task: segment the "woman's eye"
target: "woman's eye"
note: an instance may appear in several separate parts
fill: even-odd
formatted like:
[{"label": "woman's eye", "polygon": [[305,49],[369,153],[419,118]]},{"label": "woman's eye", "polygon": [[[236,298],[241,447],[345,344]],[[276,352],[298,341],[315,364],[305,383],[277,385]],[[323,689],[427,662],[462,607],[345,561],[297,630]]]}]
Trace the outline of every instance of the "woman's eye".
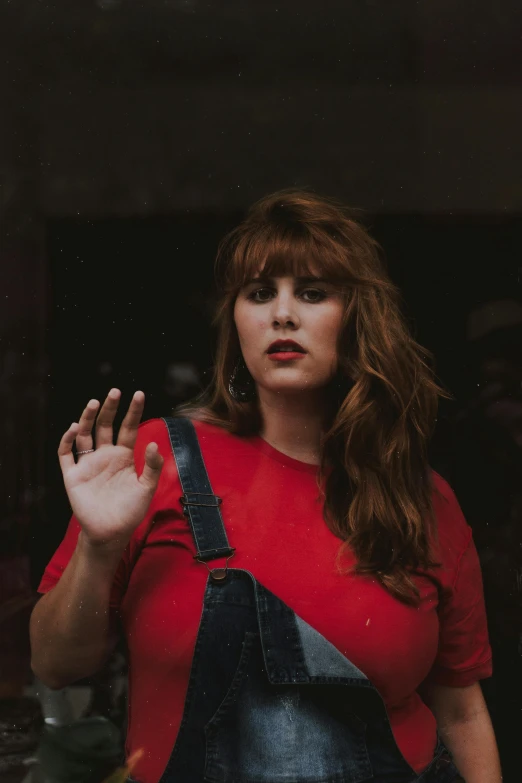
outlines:
[{"label": "woman's eye", "polygon": [[[321,301],[326,297],[326,293],[327,292],[315,289],[306,289],[299,293],[299,296],[312,295],[312,298],[305,298],[306,302],[313,303]],[[275,293],[271,290],[273,289],[263,288],[254,291],[249,294],[248,298],[257,302],[265,302],[269,300],[263,295]]]},{"label": "woman's eye", "polygon": [[253,291],[248,295],[248,299],[250,299],[254,301],[268,301],[265,299],[261,299],[257,298],[259,294],[262,294],[267,292],[270,293],[270,289],[258,289]]},{"label": "woman's eye", "polygon": [[326,296],[326,292],[324,291],[313,289],[307,289],[307,290],[302,293],[305,294],[312,294],[314,298],[310,301],[316,302],[317,301],[322,301]]}]

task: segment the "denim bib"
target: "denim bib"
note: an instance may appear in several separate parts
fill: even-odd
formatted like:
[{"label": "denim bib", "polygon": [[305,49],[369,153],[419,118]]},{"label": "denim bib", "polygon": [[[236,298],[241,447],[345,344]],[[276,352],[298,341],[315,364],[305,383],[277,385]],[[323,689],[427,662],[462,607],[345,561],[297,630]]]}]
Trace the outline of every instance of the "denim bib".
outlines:
[{"label": "denim bib", "polygon": [[[160,783],[363,783],[449,783],[462,779],[439,735],[432,763],[420,775],[406,762],[395,741],[382,697],[363,672],[246,570],[229,568],[228,560],[235,552],[229,544],[220,511],[221,498],[213,494],[193,423],[187,418],[165,418],[183,492],[181,500],[194,538],[198,561],[209,570],[202,613],[180,729]],[[226,556],[226,568],[210,568],[208,562]]]}]

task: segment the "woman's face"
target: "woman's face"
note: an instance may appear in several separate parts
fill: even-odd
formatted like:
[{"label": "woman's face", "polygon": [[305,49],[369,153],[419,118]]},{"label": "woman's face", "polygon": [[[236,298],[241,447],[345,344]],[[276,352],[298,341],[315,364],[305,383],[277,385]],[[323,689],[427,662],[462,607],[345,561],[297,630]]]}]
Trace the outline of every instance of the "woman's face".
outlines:
[{"label": "woman's face", "polygon": [[[242,353],[249,370],[259,388],[278,393],[291,393],[316,390],[327,385],[337,370],[337,338],[340,331],[344,306],[342,294],[332,284],[317,278],[299,278],[288,276],[252,281],[243,288],[236,299],[234,315]],[[282,340],[294,341],[300,345],[303,352],[285,354],[285,352],[274,353],[269,350],[273,342]]]}]

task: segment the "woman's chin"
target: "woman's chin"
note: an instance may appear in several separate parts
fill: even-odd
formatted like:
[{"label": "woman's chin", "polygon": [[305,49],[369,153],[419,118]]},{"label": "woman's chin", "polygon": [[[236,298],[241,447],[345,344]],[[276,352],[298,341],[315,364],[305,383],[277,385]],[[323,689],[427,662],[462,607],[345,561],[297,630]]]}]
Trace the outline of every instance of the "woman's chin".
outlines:
[{"label": "woman's chin", "polygon": [[298,380],[291,382],[282,382],[266,384],[261,384],[259,390],[261,394],[264,392],[269,395],[275,394],[293,397],[300,395],[317,395],[321,390],[322,386],[317,386]]}]

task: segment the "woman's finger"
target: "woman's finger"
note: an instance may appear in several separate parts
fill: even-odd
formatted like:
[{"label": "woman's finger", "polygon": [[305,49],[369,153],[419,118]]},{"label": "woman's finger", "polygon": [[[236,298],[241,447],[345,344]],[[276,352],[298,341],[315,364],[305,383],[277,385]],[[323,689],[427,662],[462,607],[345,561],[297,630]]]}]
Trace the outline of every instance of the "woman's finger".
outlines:
[{"label": "woman's finger", "polygon": [[133,396],[127,413],[122,422],[118,435],[117,444],[124,446],[133,450],[135,445],[139,426],[144,407],[145,396],[142,391],[136,391]]},{"label": "woman's finger", "polygon": [[79,421],[79,427],[76,439],[76,447],[77,451],[81,451],[91,449],[93,448],[93,444],[92,429],[96,418],[96,414],[99,407],[99,401],[95,399],[91,399],[83,411]]},{"label": "woman's finger", "polygon": [[79,425],[75,421],[64,434],[60,442],[58,449],[58,456],[63,475],[68,470],[69,470],[76,464],[72,451],[72,447],[74,443]]},{"label": "woman's finger", "polygon": [[159,453],[158,446],[155,442],[150,442],[145,449],[145,463],[142,473],[139,478],[139,482],[145,487],[150,490],[155,490],[158,483],[164,462],[163,456]]},{"label": "woman's finger", "polygon": [[119,389],[113,387],[109,392],[102,407],[101,408],[96,421],[95,435],[97,448],[103,445],[113,445],[113,423],[118,407],[121,394]]}]

